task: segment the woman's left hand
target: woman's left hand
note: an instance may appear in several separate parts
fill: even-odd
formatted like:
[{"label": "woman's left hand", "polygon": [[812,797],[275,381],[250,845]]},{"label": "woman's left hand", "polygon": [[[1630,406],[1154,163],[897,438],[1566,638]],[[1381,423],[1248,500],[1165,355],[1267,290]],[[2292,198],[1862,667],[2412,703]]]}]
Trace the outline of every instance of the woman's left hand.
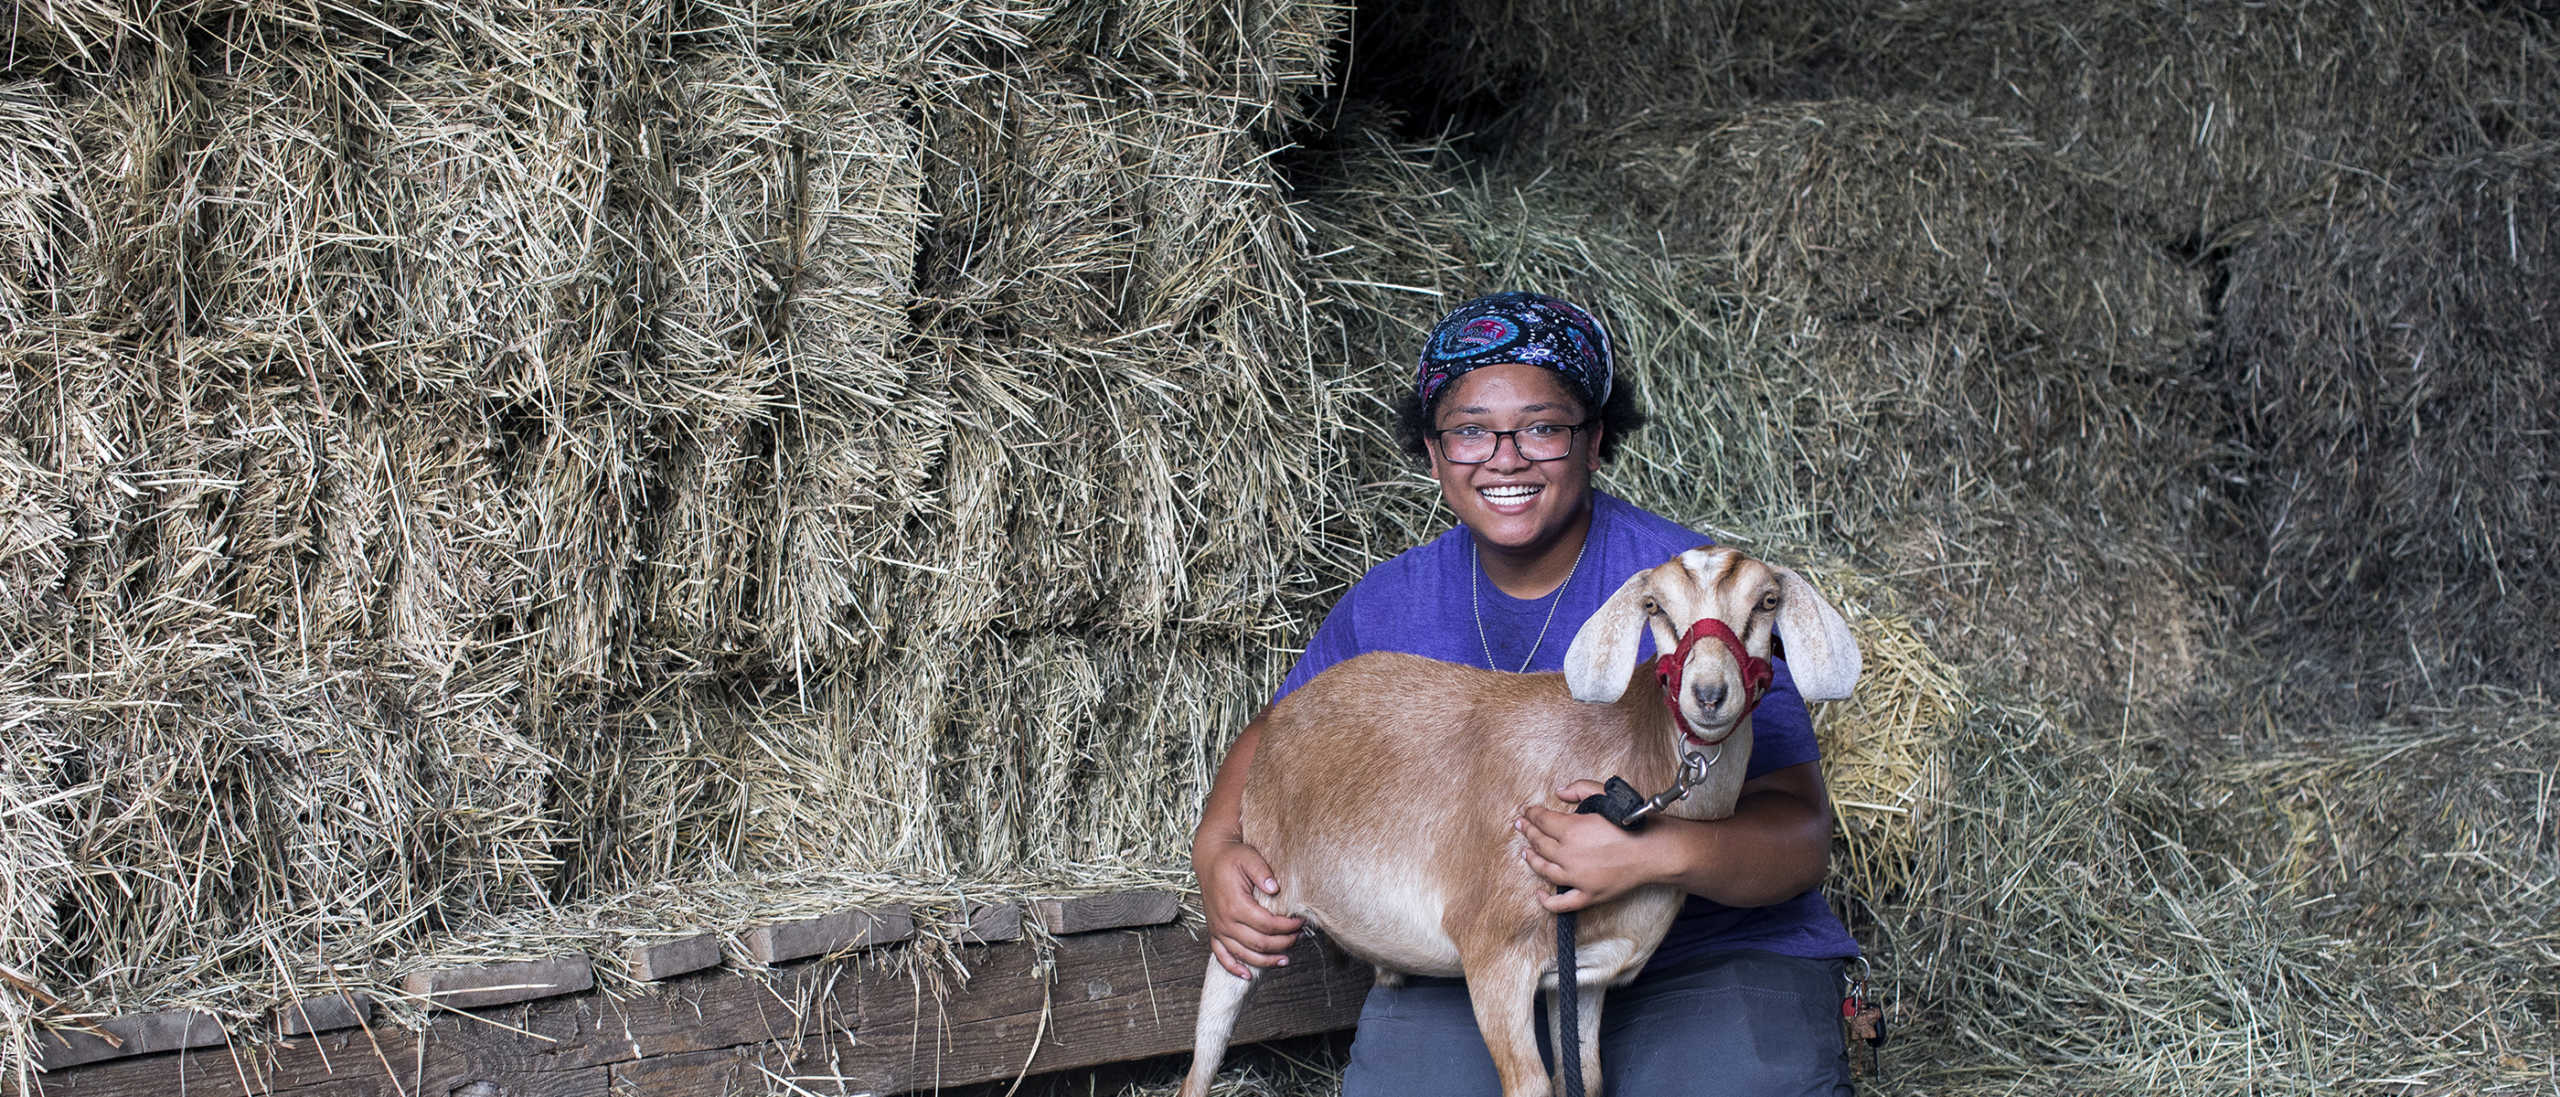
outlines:
[{"label": "woman's left hand", "polygon": [[[1561,914],[1614,899],[1638,887],[1662,881],[1653,867],[1653,852],[1640,834],[1625,830],[1596,814],[1575,814],[1530,804],[1513,826],[1527,839],[1526,863],[1544,882],[1570,890],[1540,895],[1539,900],[1548,911]],[[1579,780],[1557,791],[1558,798],[1569,805],[1603,793],[1603,785],[1591,780]]]}]

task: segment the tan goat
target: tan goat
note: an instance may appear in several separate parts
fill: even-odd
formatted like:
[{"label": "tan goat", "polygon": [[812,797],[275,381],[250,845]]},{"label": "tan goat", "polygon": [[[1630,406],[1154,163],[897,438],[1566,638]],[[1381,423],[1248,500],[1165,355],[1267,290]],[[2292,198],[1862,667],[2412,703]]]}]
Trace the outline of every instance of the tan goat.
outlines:
[{"label": "tan goat", "polygon": [[[1405,974],[1464,977],[1507,1097],[1533,1097],[1549,1092],[1534,1038],[1536,990],[1555,987],[1554,922],[1537,900],[1549,888],[1528,869],[1511,820],[1570,780],[1620,775],[1647,795],[1670,787],[1681,767],[1685,739],[1667,704],[1675,698],[1697,742],[1685,748],[1716,756],[1705,777],[1665,813],[1702,821],[1732,814],[1752,745],[1744,667],[1720,642],[1694,643],[1676,684],[1657,686],[1651,667],[1635,667],[1640,638],[1650,630],[1657,651],[1670,653],[1704,616],[1722,620],[1753,658],[1766,659],[1779,632],[1796,688],[1808,702],[1846,697],[1860,670],[1859,653],[1842,617],[1797,574],[1724,548],[1702,546],[1629,578],[1577,632],[1561,674],[1505,674],[1398,653],[1370,653],[1329,668],[1268,711],[1241,803],[1243,835],[1272,865],[1279,891],[1258,897],[1272,911],[1304,918],[1390,979]],[[1581,911],[1577,978],[1585,995],[1578,1033],[1588,1093],[1599,1094],[1598,1023],[1604,988],[1631,980],[1651,956],[1684,899],[1677,887],[1653,886]],[[1208,966],[1184,1097],[1205,1097],[1250,987],[1212,959]]]}]

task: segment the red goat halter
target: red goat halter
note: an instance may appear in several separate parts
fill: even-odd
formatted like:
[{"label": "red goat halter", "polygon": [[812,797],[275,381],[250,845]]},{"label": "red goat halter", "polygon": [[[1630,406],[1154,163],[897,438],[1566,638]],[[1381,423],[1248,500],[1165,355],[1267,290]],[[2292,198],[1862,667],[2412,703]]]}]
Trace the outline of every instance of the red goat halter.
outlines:
[{"label": "red goat halter", "polygon": [[1743,705],[1735,720],[1736,725],[1754,710],[1772,684],[1775,673],[1769,660],[1750,655],[1741,641],[1725,623],[1712,616],[1706,616],[1695,622],[1673,651],[1660,657],[1656,663],[1656,672],[1665,703],[1678,727],[1690,742],[1705,745],[1708,741],[1699,735],[1686,718],[1678,697],[1683,670],[1695,644],[1703,637],[1711,637],[1723,644],[1738,663],[1743,679],[1744,693]]}]

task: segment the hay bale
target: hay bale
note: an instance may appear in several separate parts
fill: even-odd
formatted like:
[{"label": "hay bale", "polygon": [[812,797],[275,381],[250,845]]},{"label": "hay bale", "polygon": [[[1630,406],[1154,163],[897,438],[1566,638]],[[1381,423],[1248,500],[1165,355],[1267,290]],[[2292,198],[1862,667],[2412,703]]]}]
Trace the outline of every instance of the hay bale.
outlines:
[{"label": "hay bale", "polygon": [[74,536],[65,478],[33,463],[17,439],[0,437],[0,631],[13,633],[49,618],[62,607],[63,580],[69,568]]},{"label": "hay bale", "polygon": [[2076,735],[2033,712],[1977,709],[1947,738],[1948,803],[1923,817],[1914,888],[1899,905],[1884,907],[1892,950],[1879,956],[1911,1021],[1904,1034],[1932,1049],[1909,1083],[1932,1091],[2023,1077],[2078,1089],[2160,1084],[2196,1086],[2226,1075],[2231,1057],[2246,1054],[2260,1077],[2323,1078],[2337,1041],[2317,1038],[2325,999],[2348,992],[2354,977],[2338,966],[2330,942],[2273,913],[2271,889],[2232,866],[2240,851],[2234,830],[2145,744]]},{"label": "hay bale", "polygon": [[638,611],[635,593],[647,579],[639,571],[641,552],[639,534],[656,487],[644,452],[635,453],[634,438],[644,438],[638,414],[612,409],[580,416],[548,441],[519,480],[521,525],[511,541],[526,560],[536,600],[531,625],[538,634],[533,682],[539,696],[560,684],[575,688],[626,679]]},{"label": "hay bale", "polygon": [[1166,866],[1184,865],[1197,810],[1229,737],[1258,710],[1287,668],[1290,653],[1250,643],[1239,645],[1183,639],[1083,647],[1046,640],[1020,646],[992,637],[982,656],[1008,668],[1019,688],[960,693],[942,747],[941,793],[951,815],[946,832],[976,839],[957,864],[978,873],[1057,872],[1073,866],[1112,863]]},{"label": "hay bale", "polygon": [[234,71],[197,76],[203,112],[200,130],[182,148],[159,222],[177,226],[174,260],[197,268],[171,272],[177,330],[268,343],[304,369],[359,387],[369,380],[355,356],[374,334],[369,320],[391,310],[381,268],[381,205],[361,151],[374,136],[366,122],[380,111],[372,100],[373,80],[351,58],[331,52],[282,51],[241,56]]},{"label": "hay bale", "polygon": [[383,317],[387,381],[405,392],[467,400],[486,394],[502,413],[556,421],[580,401],[589,398],[616,339],[610,329],[613,291],[635,267],[629,232],[618,232],[607,211],[616,150],[577,74],[577,44],[563,39],[545,53],[495,68],[466,53],[418,57],[382,92],[381,179],[388,231],[387,272],[400,307]]},{"label": "hay bale", "polygon": [[1914,620],[1890,607],[1908,603],[1882,581],[1835,566],[1813,565],[1800,569],[1840,607],[1859,643],[1865,669],[1851,698],[1817,707],[1813,718],[1823,757],[1822,772],[1835,813],[1834,885],[1826,893],[1871,905],[1895,903],[1912,888],[1918,872],[1918,835],[1928,813],[1947,799],[1945,741],[1974,703],[1957,670],[1927,644]]},{"label": "hay bale", "polygon": [[2560,1055],[2547,1041],[2535,1048],[2560,1003],[2560,953],[2532,938],[2560,920],[2560,832],[2548,823],[2560,775],[2560,718],[2546,699],[2472,688],[2411,706],[2381,720],[2302,729],[2262,755],[2213,774],[2210,784],[2242,813],[2252,875],[2267,881],[2302,928],[2336,938],[2338,951],[2365,969],[2353,997],[2332,1006],[2350,1015],[2360,1047],[2393,1053],[2395,1071],[2444,1079],[2436,1085],[2482,1093],[2538,1085]]},{"label": "hay bale", "polygon": [[2547,534],[2560,520],[2560,398],[2549,365],[2560,358],[2554,271],[2560,264],[2560,146],[2546,141],[2487,156],[2433,162],[2407,171],[2369,198],[2268,223],[2233,251],[2217,353],[2238,410],[2242,458],[2231,489],[2238,515],[2226,566],[2250,594],[2246,622],[2278,665],[2319,669],[2320,683],[2303,700],[2365,711],[2389,710],[2457,684],[2490,683],[2533,692],[2560,683],[2547,607],[2560,595],[2560,567]]},{"label": "hay bale", "polygon": [[315,375],[364,383],[357,352],[370,338],[370,318],[384,311],[377,201],[360,152],[369,137],[370,79],[353,60],[324,51],[249,51],[199,72],[183,50],[154,49],[119,64],[112,77],[64,84],[98,90],[67,102],[58,122],[63,141],[30,140],[14,158],[24,165],[53,148],[75,156],[50,190],[31,178],[25,197],[53,224],[77,231],[70,239],[46,243],[47,233],[30,234],[20,249],[42,249],[47,315],[113,331],[165,355],[186,340],[263,343],[273,357],[292,358]]},{"label": "hay bale", "polygon": [[978,421],[954,425],[943,505],[917,540],[922,562],[940,577],[919,600],[926,614],[954,629],[996,617],[1017,630],[1103,627],[1146,634],[1181,622],[1187,630],[1245,630],[1270,622],[1279,580],[1305,537],[1307,505],[1287,485],[1315,445],[1306,425],[1283,410],[1299,379],[1261,374],[1256,366],[1280,356],[1280,347],[1223,348],[1161,335],[946,345],[953,405]]},{"label": "hay bale", "polygon": [[926,88],[924,131],[930,149],[926,201],[937,215],[922,243],[918,290],[929,299],[926,328],[968,338],[1185,331],[1235,309],[1291,315],[1295,247],[1268,144],[1255,130],[1268,123],[1269,104],[1209,89],[1149,86],[1138,77],[1037,54],[1015,67],[939,80]]},{"label": "hay bale", "polygon": [[[1081,842],[1075,824],[1092,802],[1072,798],[1078,770],[1099,761],[1088,753],[1095,745],[1087,736],[1107,738],[1111,750],[1137,749],[1129,728],[1111,728],[1099,719],[1107,688],[1093,646],[1061,635],[1035,636],[1022,641],[994,633],[962,654],[947,724],[935,747],[943,831],[953,838],[955,864],[983,868],[1019,865],[1040,857],[1073,857]],[[970,689],[967,682],[1004,681],[1001,689]]]},{"label": "hay bale", "polygon": [[91,775],[57,810],[87,858],[120,871],[74,877],[58,907],[61,938],[40,969],[100,1009],[198,997],[216,986],[233,1006],[327,978],[331,966],[410,946],[469,912],[541,902],[561,835],[548,809],[553,800],[550,754],[524,734],[520,708],[505,700],[479,700],[461,708],[405,682],[346,673],[243,670],[238,652],[162,641],[120,630],[97,637],[95,653],[67,668],[48,708],[63,730],[65,772]]},{"label": "hay bale", "polygon": [[80,293],[81,253],[97,231],[79,197],[79,147],[70,133],[70,106],[52,88],[38,81],[22,80],[0,86],[0,324],[13,329],[71,310]]},{"label": "hay bale", "polygon": [[341,444],[348,459],[336,465],[344,484],[333,494],[341,509],[331,519],[331,575],[340,576],[329,604],[349,626],[350,639],[379,642],[394,665],[405,664],[440,686],[476,668],[496,668],[522,659],[534,601],[532,580],[516,554],[518,503],[494,458],[503,445],[491,432],[413,421],[354,425]]},{"label": "hay bale", "polygon": [[1331,78],[1334,45],[1350,24],[1353,5],[1335,0],[1253,0],[1243,3],[1218,3],[1199,0],[1063,0],[1045,14],[1031,34],[1033,41],[1155,79],[1209,89],[1273,110],[1272,127],[1304,121],[1314,93]]},{"label": "hay bale", "polygon": [[676,440],[657,471],[658,496],[639,553],[636,599],[648,617],[636,623],[632,657],[674,673],[706,672],[715,667],[762,662],[768,657],[752,600],[762,532],[772,525],[777,502],[769,459],[774,430],[770,421],[734,420],[709,424]]},{"label": "hay bale", "polygon": [[[595,698],[564,715],[571,727],[565,741],[600,745],[583,770],[566,774],[578,798],[564,804],[576,846],[562,850],[575,893],[602,898],[688,881],[730,879],[813,863],[862,864],[826,833],[845,821],[824,818],[818,809],[831,798],[838,815],[880,821],[868,808],[847,812],[845,803],[864,797],[859,787],[832,783],[847,755],[865,745],[831,736],[822,714],[792,697],[743,696],[714,681],[690,681],[630,697]],[[803,806],[788,790],[817,786]]]},{"label": "hay bale", "polygon": [[2188,689],[2207,646],[2209,582],[2196,572],[2195,514],[2219,413],[2188,365],[2200,340],[2202,277],[2152,245],[2120,215],[2118,193],[2007,123],[1927,104],[1841,102],[1763,107],[1689,125],[1658,120],[1576,153],[1580,163],[1617,165],[1645,222],[1710,254],[1753,324],[1738,355],[1764,363],[1774,404],[1786,408],[1792,475],[1823,516],[1823,541],[1849,543],[1917,581],[1936,640],[1960,661],[2084,704],[2150,703]]},{"label": "hay bale", "polygon": [[1737,292],[1825,319],[1915,327],[1948,320],[1994,333],[1998,351],[2050,368],[2154,359],[2186,349],[2198,320],[2194,277],[2124,224],[2117,190],[2079,173],[2037,141],[2007,122],[1923,103],[1838,101],[1757,107],[1726,115],[1654,115],[1577,155],[1586,163],[1618,167],[1646,221],[1685,241],[1706,245],[1731,268]]},{"label": "hay bale", "polygon": [[74,265],[87,268],[75,279],[82,292],[67,314],[105,318],[110,325],[158,333],[173,332],[179,308],[175,295],[177,225],[165,217],[170,211],[168,188],[187,145],[188,125],[206,109],[181,53],[150,49],[125,62],[92,94],[71,100],[66,126],[83,169],[72,178],[72,202],[95,227],[95,234]]},{"label": "hay bale", "polygon": [[1656,109],[1691,110],[1769,99],[1813,98],[1838,26],[1866,17],[1861,5],[1613,0],[1560,7],[1505,0],[1461,0],[1424,9],[1382,9],[1353,27],[1351,87],[1414,112],[1405,132],[1463,134],[1486,151],[1507,150],[1533,160]]},{"label": "hay bale", "polygon": [[[773,66],[767,110],[739,112],[737,123],[781,128],[780,180],[793,188],[769,239],[759,242],[778,290],[770,343],[760,350],[778,371],[777,413],[768,441],[779,467],[808,470],[777,482],[770,537],[755,570],[716,573],[763,593],[755,615],[771,629],[772,657],[803,675],[824,661],[877,649],[879,623],[862,618],[893,602],[899,570],[880,560],[908,558],[907,526],[928,498],[925,479],[942,458],[947,404],[932,358],[906,347],[915,257],[913,241],[925,222],[918,132],[900,105],[905,89],[870,75],[859,57],[837,60],[795,59]],[[704,64],[704,86],[717,88],[738,65]]]},{"label": "hay bale", "polygon": [[2134,0],[2089,4],[2027,6],[1978,0],[1921,0],[1855,19],[1838,47],[1863,63],[1836,68],[1838,91],[1858,95],[1918,94],[2017,121],[2049,145],[2129,188],[2156,219],[2164,238],[2210,243],[2215,234],[2274,212],[2323,202],[2418,159],[2479,154],[2509,143],[2553,137],[2560,97],[2548,75],[2560,58],[2560,39],[2547,14],[2511,5],[2466,5],[2407,0],[2380,4],[2309,0],[2162,5]]},{"label": "hay bale", "polygon": [[12,657],[0,669],[0,986],[0,1047],[0,1068],[25,1091],[34,1050],[35,1016],[50,1004],[40,981],[41,962],[60,941],[56,911],[76,867],[70,857],[71,837],[55,805],[65,791],[57,775],[68,749],[59,725],[44,718],[34,645],[19,642],[22,634],[10,628]]},{"label": "hay bale", "polygon": [[[418,23],[457,15],[452,7],[439,3],[272,3],[256,0],[34,0],[12,4],[8,26],[12,38],[7,63],[24,71],[89,79],[108,74],[136,55],[168,50],[182,57],[192,48],[211,46],[205,53],[248,51],[282,41],[321,42],[350,59],[381,57],[385,42],[405,38]],[[498,5],[475,4],[469,14],[486,19]]]},{"label": "hay bale", "polygon": [[1975,709],[1949,739],[1944,802],[1922,818],[1916,886],[1900,901],[1875,905],[1890,932],[1875,958],[1905,1008],[1904,1034],[1926,1057],[1896,1061],[1897,1081],[1924,1092],[2008,1093],[2020,1084],[2102,1089],[2223,1086],[2239,1074],[2312,1092],[2351,1089],[2388,1077],[2430,1092],[2527,1092],[2555,1062],[2545,1041],[2555,958],[2531,940],[2553,917],[2550,883],[2560,875],[2560,846],[2538,820],[2552,797],[2554,715],[2545,701],[2483,692],[2384,723],[2321,728],[2245,758],[2190,739],[2073,732],[2030,710]]},{"label": "hay bale", "polygon": [[[17,345],[11,370],[28,399],[14,424],[41,485],[58,495],[67,532],[56,592],[72,626],[47,645],[56,658],[110,636],[145,643],[184,643],[211,659],[299,636],[299,558],[311,541],[316,442],[301,362],[276,359],[271,346],[218,345],[180,338],[173,355],[141,352],[90,332],[58,331],[45,341]],[[31,563],[52,572],[40,544]]]},{"label": "hay bale", "polygon": [[[927,515],[946,512],[926,480],[939,464],[949,472],[939,495],[964,498],[971,484],[996,462],[972,462],[972,454],[935,418],[948,403],[929,376],[917,391],[903,393],[897,411],[873,417],[804,419],[781,437],[781,461],[807,473],[782,483],[762,576],[767,619],[774,623],[775,660],[805,678],[821,666],[877,658],[898,624],[888,607],[913,601],[921,614],[946,620],[978,602],[926,601],[914,592],[947,584],[948,568],[926,560],[936,540],[918,533]],[[961,527],[952,533],[964,545],[984,548],[988,542]],[[990,567],[982,555],[970,567]]]},{"label": "hay bale", "polygon": [[53,328],[15,332],[0,341],[0,365],[5,365],[8,406],[5,433],[23,449],[25,467],[11,466],[14,560],[21,586],[12,586],[11,615],[20,628],[48,612],[73,616],[111,580],[106,551],[133,518],[132,474],[139,470],[140,433],[127,421],[127,362],[97,334]]},{"label": "hay bale", "polygon": [[563,738],[622,744],[585,779],[601,802],[575,856],[594,859],[591,894],[609,897],[671,878],[727,879],[747,893],[820,866],[850,866],[907,879],[1053,880],[1073,867],[1179,865],[1197,805],[1229,736],[1267,699],[1291,653],[1257,645],[1169,638],[1150,642],[992,629],[937,638],[918,632],[862,670],[822,678],[823,694],[742,699],[710,686],[670,690],[578,717],[581,730]]}]

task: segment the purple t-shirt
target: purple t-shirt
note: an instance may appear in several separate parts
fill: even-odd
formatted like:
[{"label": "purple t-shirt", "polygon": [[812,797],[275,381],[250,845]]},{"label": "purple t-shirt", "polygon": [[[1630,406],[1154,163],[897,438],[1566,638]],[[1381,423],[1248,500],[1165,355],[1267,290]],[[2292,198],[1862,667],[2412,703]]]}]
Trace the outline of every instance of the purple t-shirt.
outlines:
[{"label": "purple t-shirt", "polygon": [[[1575,632],[1629,576],[1711,539],[1600,491],[1594,492],[1594,515],[1582,561],[1551,606],[1551,598],[1514,599],[1487,580],[1475,583],[1484,628],[1480,639],[1470,584],[1475,575],[1468,530],[1461,526],[1375,566],[1336,603],[1281,686],[1275,702],[1333,664],[1370,651],[1399,651],[1483,668],[1489,644],[1494,665],[1502,670],[1558,671]],[[1847,957],[1859,950],[1816,889],[1767,907],[1735,909],[1691,895],[1652,961],[1657,966],[1716,951],[1750,948],[1809,958]],[[1783,660],[1778,660],[1772,689],[1753,714],[1754,742],[1746,773],[1751,777],[1820,758],[1810,719]],[[1639,666],[1654,655],[1649,635],[1639,648]]]}]

